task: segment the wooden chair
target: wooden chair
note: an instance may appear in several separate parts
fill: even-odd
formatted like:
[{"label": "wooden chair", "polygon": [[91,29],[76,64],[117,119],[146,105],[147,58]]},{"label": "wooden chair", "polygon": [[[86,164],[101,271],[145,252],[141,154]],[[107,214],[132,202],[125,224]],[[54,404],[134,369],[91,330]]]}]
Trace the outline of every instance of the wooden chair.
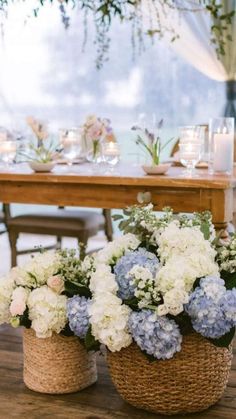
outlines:
[{"label": "wooden chair", "polygon": [[35,252],[41,250],[38,248],[32,248],[24,250],[17,250],[17,241],[20,233],[50,235],[58,237],[54,245],[45,247],[46,249],[50,249],[54,248],[59,249],[61,246],[61,241],[62,237],[73,237],[77,238],[79,243],[82,243],[81,252],[85,252],[87,244],[89,238],[96,235],[99,230],[104,230],[106,236],[108,241],[112,241],[112,227],[111,214],[110,210],[103,210],[101,213],[83,210],[70,210],[60,207],[52,212],[48,213],[40,212],[15,216],[11,216],[10,205],[5,203],[3,206],[6,225],[8,232],[11,251],[11,265],[15,267],[17,260],[17,255]]},{"label": "wooden chair", "polygon": [[0,209],[0,235],[6,232],[7,230],[6,231],[5,221],[5,217],[4,210],[2,209]]}]

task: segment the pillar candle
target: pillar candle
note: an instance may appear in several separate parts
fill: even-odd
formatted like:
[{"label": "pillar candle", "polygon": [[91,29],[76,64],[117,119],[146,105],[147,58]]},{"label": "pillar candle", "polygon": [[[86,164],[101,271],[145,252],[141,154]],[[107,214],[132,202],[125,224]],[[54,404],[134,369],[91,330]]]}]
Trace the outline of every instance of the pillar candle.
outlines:
[{"label": "pillar candle", "polygon": [[232,133],[215,133],[214,136],[214,146],[213,163],[213,167],[214,171],[227,172],[231,172],[233,168],[233,161],[234,141],[234,137]]}]

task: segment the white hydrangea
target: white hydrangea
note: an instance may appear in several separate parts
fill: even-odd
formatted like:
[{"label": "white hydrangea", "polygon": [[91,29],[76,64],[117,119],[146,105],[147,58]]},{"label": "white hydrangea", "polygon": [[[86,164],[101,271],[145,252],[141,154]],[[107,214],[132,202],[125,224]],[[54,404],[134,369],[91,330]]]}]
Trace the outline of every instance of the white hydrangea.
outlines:
[{"label": "white hydrangea", "polygon": [[35,285],[35,279],[29,275],[27,271],[23,268],[16,266],[17,267],[13,267],[10,272],[9,275],[12,279],[15,282],[16,286],[23,286],[34,287]]},{"label": "white hydrangea", "polygon": [[13,278],[9,275],[8,276],[0,278],[0,324],[7,323],[9,323],[11,316],[9,309],[11,302],[11,300],[12,294],[15,288],[15,283]]},{"label": "white hydrangea", "polygon": [[113,273],[112,275],[111,268],[109,265],[108,265],[103,264],[99,265],[94,273],[92,273],[90,281],[90,290],[96,295],[106,293],[110,293],[115,294],[118,290],[118,286]]},{"label": "white hydrangea", "polygon": [[201,287],[205,294],[207,298],[212,298],[217,304],[221,298],[225,295],[226,287],[225,289],[224,281],[221,281],[224,283],[219,283],[215,281],[215,277],[213,275],[211,279],[210,275],[207,282],[205,279],[204,283],[203,281]]},{"label": "white hydrangea", "polygon": [[165,315],[169,313],[170,314],[175,316],[179,314],[183,311],[184,307],[184,304],[188,303],[189,299],[189,295],[188,294],[185,290],[183,286],[178,286],[178,283],[177,286],[171,289],[170,291],[166,292],[163,298],[164,302],[162,305],[158,306],[157,311],[158,315]]},{"label": "white hydrangea", "polygon": [[60,259],[59,255],[57,253],[47,252],[43,252],[45,253],[40,253],[34,257],[21,268],[19,267],[13,268],[11,275],[13,275],[15,279],[16,284],[21,286],[36,287],[47,283],[47,279],[57,273],[58,268]]},{"label": "white hydrangea", "polygon": [[111,242],[110,242],[102,249],[97,253],[96,258],[96,263],[98,264],[102,263],[103,264],[114,264],[125,252],[129,250],[133,250],[137,249],[140,243],[140,240],[133,234],[129,233],[122,236],[117,237],[116,239]]},{"label": "white hydrangea", "polygon": [[214,259],[216,255],[216,252],[211,245],[209,241],[205,239],[203,234],[198,226],[189,228],[190,227],[180,227],[179,220],[174,220],[167,226],[161,234],[156,236],[156,240],[159,247],[158,252],[162,263],[168,261],[171,257],[185,255],[185,257],[189,256],[196,253],[207,254],[209,259]]},{"label": "white hydrangea", "polygon": [[156,279],[156,285],[158,290],[160,291],[162,295],[169,291],[176,286],[177,281],[181,281],[179,282],[186,292],[190,292],[196,279],[204,276],[211,275],[219,276],[218,266],[210,255],[206,253],[193,253],[190,255],[176,255],[172,256],[162,268],[157,272]]},{"label": "white hydrangea", "polygon": [[118,351],[125,347],[130,346],[132,339],[127,326],[128,320],[131,309],[127,306],[122,304],[122,300],[110,293],[105,293],[93,298],[92,302],[88,309],[90,317],[90,321],[92,326],[92,333],[99,342],[107,346],[109,350],[113,352]]},{"label": "white hydrangea", "polygon": [[30,294],[28,298],[29,318],[32,322],[31,326],[35,331],[37,337],[42,338],[50,337],[53,332],[60,333],[65,326],[67,321],[66,310],[66,305],[67,297],[63,295],[59,295],[50,289],[48,286],[45,285],[41,287],[33,290]]}]

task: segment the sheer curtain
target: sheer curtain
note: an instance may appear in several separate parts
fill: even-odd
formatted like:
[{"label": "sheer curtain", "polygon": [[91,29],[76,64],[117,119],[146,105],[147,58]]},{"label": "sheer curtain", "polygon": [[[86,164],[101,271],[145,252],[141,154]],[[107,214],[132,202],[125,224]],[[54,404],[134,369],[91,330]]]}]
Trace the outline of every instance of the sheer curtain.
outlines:
[{"label": "sheer curtain", "polygon": [[[217,81],[226,82],[226,86],[227,102],[224,114],[236,117],[236,108],[235,106],[236,94],[236,17],[233,18],[231,24],[228,28],[228,34],[234,40],[225,39],[225,55],[217,56],[216,52],[215,45],[210,42],[211,36],[211,27],[215,22],[211,21],[209,13],[205,10],[193,12],[188,11],[180,13],[173,10],[167,14],[161,13],[161,22],[164,26],[173,28],[180,37],[171,43],[172,48],[182,57],[198,70],[210,78]],[[236,0],[224,0],[222,13],[227,13],[236,9]],[[146,11],[150,10],[150,4],[149,0],[144,0],[143,3],[146,7]],[[170,37],[167,31],[165,38],[169,43]],[[182,5],[188,7],[188,2],[183,0]],[[196,1],[196,7],[200,4]],[[223,24],[218,22],[216,24]]]}]

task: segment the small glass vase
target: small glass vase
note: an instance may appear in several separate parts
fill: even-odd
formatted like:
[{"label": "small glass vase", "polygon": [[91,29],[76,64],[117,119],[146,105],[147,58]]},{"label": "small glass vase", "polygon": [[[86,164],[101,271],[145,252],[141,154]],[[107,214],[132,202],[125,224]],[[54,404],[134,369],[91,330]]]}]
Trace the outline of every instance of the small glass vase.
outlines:
[{"label": "small glass vase", "polygon": [[87,160],[90,162],[97,164],[101,163],[103,160],[102,148],[100,140],[93,140],[91,146],[92,146],[90,150],[88,151],[87,156]]}]

